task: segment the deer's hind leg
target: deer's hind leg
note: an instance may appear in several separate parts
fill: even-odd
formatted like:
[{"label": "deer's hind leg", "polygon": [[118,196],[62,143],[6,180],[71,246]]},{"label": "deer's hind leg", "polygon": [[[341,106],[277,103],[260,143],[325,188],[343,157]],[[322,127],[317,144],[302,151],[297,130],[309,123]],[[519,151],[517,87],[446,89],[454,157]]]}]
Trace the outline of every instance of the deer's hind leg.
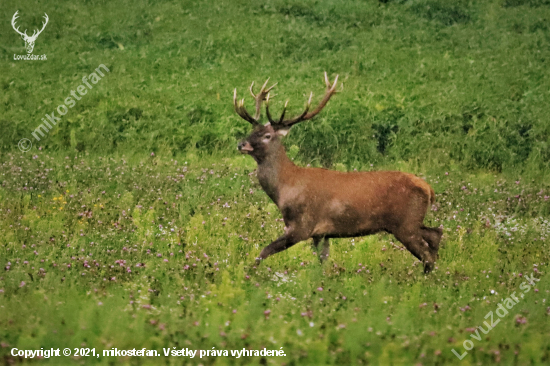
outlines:
[{"label": "deer's hind leg", "polygon": [[320,254],[320,259],[321,263],[323,263],[328,259],[330,250],[330,246],[329,239],[325,237],[323,240],[323,248]]},{"label": "deer's hind leg", "polygon": [[[313,239],[312,248],[319,253],[319,261],[320,259],[321,264],[328,259],[330,250],[330,246],[329,239],[325,237],[321,237],[315,236],[317,237],[313,237]],[[322,242],[322,248],[318,245]]]},{"label": "deer's hind leg", "polygon": [[399,226],[392,230],[392,234],[417,258],[423,262],[425,274],[431,272],[437,258],[437,254],[441,237],[441,229],[428,228],[423,225],[424,216],[425,216],[428,199],[422,195],[417,195],[410,200],[406,211],[403,212],[402,221]]},{"label": "deer's hind leg", "polygon": [[424,272],[427,273],[431,272],[434,266],[435,261],[437,257],[437,250],[432,249],[426,242],[425,244],[421,234],[420,230],[415,230],[411,231],[407,230],[402,230],[393,233],[396,238],[418,259],[423,262],[424,268]]},{"label": "deer's hind leg", "polygon": [[443,232],[440,228],[434,228],[423,226],[421,227],[422,235],[423,239],[428,243],[430,247],[436,251],[438,251]]}]

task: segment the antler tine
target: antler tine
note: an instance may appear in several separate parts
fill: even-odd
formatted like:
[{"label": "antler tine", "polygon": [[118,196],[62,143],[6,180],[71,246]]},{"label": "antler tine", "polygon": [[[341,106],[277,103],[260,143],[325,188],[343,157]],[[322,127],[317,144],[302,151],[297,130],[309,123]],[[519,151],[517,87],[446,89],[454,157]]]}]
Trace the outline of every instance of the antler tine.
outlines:
[{"label": "antler tine", "polygon": [[244,97],[240,102],[239,104],[241,113],[240,114],[244,119],[255,125],[259,124],[257,119],[256,119],[249,114],[244,105]]},{"label": "antler tine", "polygon": [[325,71],[324,73],[325,83],[328,89],[330,86],[330,81],[329,81],[327,72]]},{"label": "antler tine", "polygon": [[256,110],[254,116],[255,120],[259,121],[261,114],[261,105],[264,99],[265,99],[265,95],[263,95],[264,90],[266,85],[269,80],[269,77],[264,84],[262,86],[259,93],[256,95],[253,94],[252,87],[253,83],[251,86],[251,90],[250,88],[251,93],[255,99],[255,106]]},{"label": "antler tine", "polygon": [[[279,83],[276,83],[272,85],[272,86],[265,90],[266,93],[268,93]],[[264,89],[265,87],[266,86],[269,79],[268,77],[268,81],[267,79],[263,87]]]},{"label": "antler tine", "polygon": [[283,110],[281,114],[280,118],[278,122],[280,125],[283,122],[284,118],[287,108],[289,101],[290,100],[286,100],[285,104],[284,105]]},{"label": "antler tine", "polygon": [[249,114],[244,106],[244,98],[238,102],[237,97],[237,90],[235,87],[234,92],[234,108],[236,113],[242,118],[250,123],[255,126],[259,124],[257,120],[255,119]]},{"label": "antler tine", "polygon": [[22,36],[26,36],[26,29],[24,33],[20,32],[19,29],[21,27],[17,27],[16,29],[16,21],[18,18],[18,11],[15,11],[17,12],[13,15],[11,23],[13,28],[16,32]]},{"label": "antler tine", "polygon": [[236,96],[236,88],[234,94],[234,99],[235,111],[244,119],[251,123],[255,126],[259,124],[259,121],[261,113],[261,104],[266,98],[270,91],[277,83],[266,89],[266,87],[269,81],[269,77],[262,86],[258,94],[255,94],[253,90],[254,82],[250,85],[249,90],[250,93],[255,100],[255,109],[256,109],[254,117],[250,115],[244,106],[244,98],[241,102],[237,103]]},{"label": "antler tine", "polygon": [[265,103],[266,109],[266,115],[269,121],[272,125],[277,123],[278,122],[274,121],[270,113],[269,109],[269,105],[270,93],[268,93],[266,97]]},{"label": "antler tine", "polygon": [[261,88],[259,93],[256,96],[253,92],[253,82],[250,88],[250,91],[252,95],[255,99],[255,103],[256,111],[254,118],[258,121],[259,121],[261,114],[261,106],[262,102],[266,99],[266,97],[269,93],[270,90],[278,84],[276,83],[274,84],[270,87],[266,89],[266,87],[268,83],[270,78],[268,78],[264,83]]},{"label": "antler tine", "polygon": [[[305,109],[302,113],[302,114],[290,119],[286,120],[285,121],[282,115],[279,123],[285,126],[285,127],[289,127],[299,122],[303,121],[307,119],[306,117],[311,106],[311,101],[313,96],[313,92],[311,92],[307,103]],[[283,114],[286,110],[286,103],[283,112]]]},{"label": "antler tine", "polygon": [[295,124],[312,118],[318,114],[326,105],[330,99],[336,92],[336,87],[338,79],[338,74],[335,78],[334,82],[331,84],[329,80],[326,72],[325,71],[324,76],[326,86],[326,90],[325,94],[323,98],[319,104],[313,111],[309,112],[311,104],[313,93],[311,93],[304,111],[302,114],[290,119],[284,120],[284,113],[286,109],[286,105],[280,120],[278,124],[282,127],[289,127]]},{"label": "antler tine", "polygon": [[[267,93],[275,86],[278,84],[276,83],[267,89],[265,89],[268,83],[270,78],[268,76],[268,78],[265,82],[261,88],[260,93],[261,94],[262,92]],[[258,97],[254,94],[253,90],[254,82],[254,80],[249,88],[251,94],[253,98],[254,98]]]}]

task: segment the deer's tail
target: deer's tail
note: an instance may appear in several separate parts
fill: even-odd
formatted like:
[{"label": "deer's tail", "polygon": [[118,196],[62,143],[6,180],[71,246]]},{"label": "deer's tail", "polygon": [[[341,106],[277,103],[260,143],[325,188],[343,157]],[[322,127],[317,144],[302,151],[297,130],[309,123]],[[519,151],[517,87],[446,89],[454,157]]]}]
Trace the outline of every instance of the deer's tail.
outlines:
[{"label": "deer's tail", "polygon": [[435,193],[432,187],[424,180],[412,174],[409,174],[409,176],[415,186],[417,186],[424,194],[428,199],[428,205],[427,209],[429,210],[429,209],[435,202]]}]

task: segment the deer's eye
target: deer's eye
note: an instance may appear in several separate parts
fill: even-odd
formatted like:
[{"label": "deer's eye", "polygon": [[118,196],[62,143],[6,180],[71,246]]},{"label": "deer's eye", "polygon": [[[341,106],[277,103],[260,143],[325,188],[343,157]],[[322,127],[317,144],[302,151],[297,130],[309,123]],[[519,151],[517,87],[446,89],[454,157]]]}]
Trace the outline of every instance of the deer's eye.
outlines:
[{"label": "deer's eye", "polygon": [[271,140],[271,134],[267,134],[263,136],[265,137],[264,138],[269,140],[270,138]]}]

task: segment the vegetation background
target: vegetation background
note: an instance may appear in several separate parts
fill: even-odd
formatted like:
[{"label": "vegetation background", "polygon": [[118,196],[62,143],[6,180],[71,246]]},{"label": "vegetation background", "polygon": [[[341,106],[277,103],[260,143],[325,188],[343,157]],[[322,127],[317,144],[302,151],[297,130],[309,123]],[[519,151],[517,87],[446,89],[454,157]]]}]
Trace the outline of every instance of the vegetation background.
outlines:
[{"label": "vegetation background", "polygon": [[[257,364],[320,365],[365,364],[398,365],[488,364],[541,365],[550,363],[548,248],[550,205],[550,125],[549,120],[550,0],[435,1],[314,0],[221,1],[6,1],[0,2],[0,232],[0,356],[5,364],[30,362],[10,355],[11,347],[22,349],[81,347],[97,350],[170,347],[197,349],[284,349],[287,357],[201,358],[61,357],[37,362],[53,364]],[[295,163],[344,170],[398,169],[413,172],[425,178],[435,189],[438,201],[427,220],[446,229],[437,270],[428,276],[392,236],[333,240],[331,259],[322,267],[308,245],[300,244],[254,268],[252,258],[284,229],[280,215],[256,182],[253,160],[236,152],[236,142],[250,131],[249,125],[236,116],[231,105],[234,87],[245,97],[251,80],[279,82],[273,108],[279,110],[287,97],[293,112],[300,111],[310,91],[323,95],[322,72],[339,75],[344,87],[317,119],[294,127],[285,142]],[[529,293],[460,361],[451,351],[464,352],[462,345],[502,300],[514,292],[531,272],[541,280]],[[39,143],[33,140],[31,132],[101,63],[111,70]],[[34,54],[47,54],[48,61],[13,61],[13,54],[25,54],[22,39],[11,29],[10,18],[19,9],[21,29],[39,27],[45,11],[51,20],[36,42]],[[35,146],[25,154],[16,149],[18,140],[32,138]]]}]

